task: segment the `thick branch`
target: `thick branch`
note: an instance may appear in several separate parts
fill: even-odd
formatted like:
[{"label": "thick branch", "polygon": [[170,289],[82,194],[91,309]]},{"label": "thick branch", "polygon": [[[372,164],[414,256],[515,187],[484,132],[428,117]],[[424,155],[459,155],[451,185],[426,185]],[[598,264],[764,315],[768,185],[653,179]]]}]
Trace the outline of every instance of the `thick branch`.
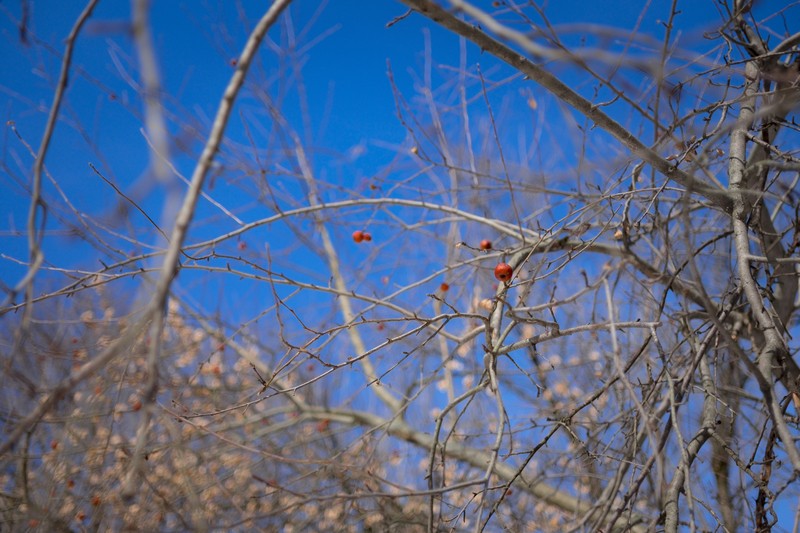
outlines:
[{"label": "thick branch", "polygon": [[[746,155],[746,134],[752,123],[755,112],[755,96],[757,88],[757,67],[751,62],[746,65],[746,84],[744,97],[736,127],[731,136],[731,142],[729,168],[729,180],[733,201],[733,215],[734,243],[737,256],[737,268],[743,293],[749,304],[755,320],[764,337],[764,346],[760,348],[758,359],[758,369],[762,378],[759,382],[778,434],[782,440],[792,465],[796,472],[800,473],[800,455],[783,417],[782,410],[773,386],[773,364],[788,358],[788,350],[777,315],[766,305],[751,271],[749,258],[750,254],[748,229],[746,219],[748,211],[745,195],[743,190]],[[796,385],[791,391],[796,392]]]}]

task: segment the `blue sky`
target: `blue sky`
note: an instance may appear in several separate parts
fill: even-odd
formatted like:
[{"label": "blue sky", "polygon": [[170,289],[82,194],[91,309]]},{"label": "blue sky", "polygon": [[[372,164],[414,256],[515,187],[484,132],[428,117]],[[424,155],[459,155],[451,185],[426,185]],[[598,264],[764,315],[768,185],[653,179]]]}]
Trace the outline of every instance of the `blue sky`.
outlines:
[{"label": "blue sky", "polygon": [[[363,191],[371,178],[411,144],[406,131],[396,118],[395,101],[386,71],[390,63],[399,92],[412,101],[423,80],[426,45],[431,50],[434,85],[442,82],[439,69],[459,64],[460,41],[416,13],[387,28],[387,23],[407,12],[403,4],[388,1],[358,2],[352,0],[323,4],[301,0],[290,7],[291,25],[299,43],[311,46],[304,55],[302,71],[310,128],[306,130],[295,89],[289,88],[282,112],[303,137],[318,149],[313,155],[321,179],[335,182],[341,188]],[[131,15],[128,1],[100,2],[78,41],[67,101],[46,162],[78,210],[101,218],[109,214],[110,187],[88,168],[89,161],[154,217],[161,212],[163,197],[143,185],[148,164],[147,144],[140,130],[142,105],[130,83],[138,83],[137,58],[124,28]],[[181,125],[190,122],[200,138],[207,129],[232,70],[230,60],[239,54],[248,30],[261,14],[263,2],[224,3],[208,2],[154,2],[151,17],[168,111],[174,115],[169,128],[179,138]],[[42,47],[21,46],[19,32],[20,3],[3,4],[0,20],[0,53],[5,66],[0,72],[0,110],[3,122],[14,121],[25,140],[36,150],[49,109],[64,39],[83,4],[52,1],[29,2],[28,37],[49,44],[51,52],[42,53]],[[0,199],[0,230],[5,236],[4,253],[22,260],[28,255],[25,237],[12,231],[24,227],[29,199],[22,186],[33,162],[8,128],[3,146],[4,161],[12,173],[2,175],[4,193]],[[642,32],[660,35],[663,30],[659,14],[666,16],[668,1],[652,2],[647,16],[640,18],[641,2],[617,3],[630,9],[607,10],[600,2],[553,3],[547,11],[553,25],[585,21],[625,28],[639,23]],[[63,236],[63,226],[43,242],[48,257],[92,267],[84,261],[92,254],[83,243]],[[512,73],[473,47],[467,46],[467,64],[479,63],[488,78],[500,78]],[[231,120],[227,134],[238,142],[247,144],[246,126],[254,107],[243,97],[238,116]],[[712,4],[692,6],[698,32],[683,39],[702,44],[700,31],[709,17],[717,18]],[[11,259],[0,261],[0,280],[12,286],[24,275],[24,267]],[[286,23],[272,29],[267,47],[286,46],[290,41]],[[175,152],[172,163],[186,176],[190,176],[195,160]],[[275,54],[261,53],[262,63],[250,73],[255,80],[273,65]],[[505,97],[518,90],[510,87],[490,92],[490,97],[500,113]],[[214,193],[224,203],[226,194],[238,195],[242,191],[217,189]],[[570,153],[569,143],[558,140],[553,149]],[[531,84],[528,90],[543,102],[542,90]],[[577,41],[591,33],[576,31],[567,38]],[[519,120],[519,114],[505,108],[507,121]],[[45,194],[58,194],[48,183]],[[58,225],[51,215],[50,228]],[[574,16],[579,5],[580,19]]]},{"label": "blue sky", "polygon": [[[387,75],[387,64],[391,64],[399,91],[406,99],[414,99],[424,70],[426,40],[431,44],[435,78],[443,72],[436,69],[458,64],[460,41],[416,13],[387,28],[385,24],[407,12],[402,3],[390,1],[330,1],[320,9],[318,2],[300,0],[290,7],[291,20],[300,44],[312,43],[302,70],[311,128],[306,130],[295,89],[286,92],[285,116],[309,143],[319,176],[342,189],[369,195],[369,182],[412,142],[396,116],[395,101]],[[138,80],[135,52],[123,29],[130,16],[129,2],[102,0],[78,42],[64,118],[59,123],[46,164],[79,210],[102,219],[113,213],[113,191],[87,167],[90,161],[123,190],[134,195],[148,165],[148,148],[140,130],[141,101],[127,78]],[[186,123],[198,128],[200,138],[206,131],[233,69],[229,61],[240,53],[249,28],[261,14],[266,2],[242,1],[240,13],[233,2],[154,1],[152,21],[168,111],[175,117],[169,128],[179,141]],[[63,41],[84,3],[52,0],[31,3],[28,39],[38,39],[52,47],[50,54],[41,47],[21,46],[18,25],[19,3],[0,3],[0,112],[4,124],[12,120],[25,140],[36,151],[52,98],[53,80],[57,77]],[[0,171],[0,253],[22,260],[27,257],[27,245],[23,230],[28,207],[28,195],[24,190],[33,162],[8,126],[2,142],[4,170]],[[577,0],[570,2],[551,2],[547,12],[555,26],[582,22],[628,29],[640,21],[641,32],[661,38],[670,1],[654,1],[643,18],[641,1],[616,2],[612,11],[605,2]],[[60,265],[97,267],[93,250],[81,241],[55,231],[44,239],[47,258]],[[701,32],[720,20],[713,1],[693,2],[681,19],[681,45],[706,49]],[[227,131],[247,155],[247,126],[261,111],[253,99],[245,96]],[[194,238],[217,235],[236,225],[203,202]],[[209,181],[207,191],[227,205],[250,205],[241,196],[246,189]],[[473,47],[467,47],[468,64],[480,63],[487,76],[497,79],[512,73]],[[26,270],[12,260],[0,258],[0,280],[7,285],[15,285]],[[163,200],[159,190],[150,190],[138,200],[156,219]],[[562,149],[572,155],[570,140],[559,141],[557,128],[546,133],[542,151]],[[268,47],[288,44],[287,26],[281,24],[270,32]],[[190,176],[195,159],[176,151],[174,163],[183,176]],[[255,81],[273,66],[275,54],[264,53],[253,74]],[[506,97],[519,89],[515,87],[493,91],[489,98],[499,111]],[[410,257],[376,268],[376,278],[400,269]],[[239,214],[247,221],[264,214],[252,205]],[[291,244],[275,230],[269,235],[277,249]],[[246,308],[251,302],[220,298],[224,306]],[[301,267],[321,277],[310,254]],[[236,283],[222,280],[209,299]],[[545,103],[548,96],[531,84],[532,94]],[[564,79],[585,90],[569,71],[563,71]],[[576,43],[591,32],[573,32],[569,39]],[[342,250],[343,258],[357,257],[353,246]],[[389,240],[376,225],[376,241]],[[53,197],[58,192],[48,183],[45,193]],[[63,228],[51,215],[49,228]],[[148,227],[141,218],[134,218],[137,227]],[[191,288],[191,277],[180,277]],[[346,241],[349,229],[338,235]],[[530,133],[533,125],[520,125]],[[426,248],[415,253],[431,254]]]},{"label": "blue sky", "polygon": [[[396,119],[395,104],[387,76],[387,64],[391,64],[400,93],[410,97],[418,83],[424,62],[424,44],[428,37],[435,64],[457,62],[459,41],[415,14],[388,28],[385,24],[407,11],[400,2],[357,2],[352,0],[325,4],[305,0],[291,6],[291,18],[301,43],[316,41],[308,53],[303,73],[310,111],[314,144],[342,154],[359,147],[360,157],[346,170],[352,177],[369,176],[393,159],[392,147],[406,142],[406,133]],[[147,167],[147,146],[139,130],[141,105],[124,77],[136,77],[136,56],[123,30],[130,13],[128,1],[100,2],[77,44],[74,66],[87,74],[72,74],[64,120],[58,126],[47,161],[48,167],[59,170],[57,178],[82,211],[100,214],[109,188],[87,168],[87,159],[103,170],[100,152],[114,173],[108,178],[127,191]],[[241,11],[215,2],[153,2],[152,20],[165,92],[178,100],[166,105],[208,124],[231,72],[229,60],[239,54],[247,28],[260,14],[263,2],[242,2]],[[4,123],[13,120],[28,143],[38,146],[58,69],[63,42],[83,3],[51,1],[30,2],[29,37],[52,45],[52,53],[41,54],[40,48],[19,46],[19,3],[4,4],[0,16],[0,56],[4,57],[0,78],[0,111]],[[601,2],[557,2],[547,8],[553,25],[576,22],[575,11],[579,5],[580,20],[630,28],[640,16],[641,2],[629,1],[630,9],[607,10]],[[5,193],[0,200],[0,212],[7,214],[0,223],[0,232],[23,226],[27,210],[27,195],[3,175]],[[33,166],[28,156],[19,154],[20,166],[9,158],[22,150],[6,129],[4,155],[6,163],[21,172]],[[666,14],[667,1],[654,2],[641,24],[642,32],[662,32],[658,14]],[[698,28],[716,14],[710,2],[691,6]],[[24,238],[6,239],[5,253],[25,257]],[[23,270],[4,260],[0,265],[3,281],[10,284]],[[469,62],[478,61],[490,69],[494,62],[468,46]],[[286,106],[287,117],[300,129],[303,124],[296,107]],[[190,174],[193,160],[177,158],[175,163],[185,176]],[[284,28],[274,28],[270,35],[273,43],[285,43]],[[242,138],[238,120],[231,121],[230,135]],[[80,135],[86,135],[98,148],[95,158]],[[151,196],[143,207],[157,206],[159,199]],[[71,125],[80,121],[87,130],[78,133]],[[53,253],[70,252],[56,248]],[[688,39],[699,40],[699,34]]]}]

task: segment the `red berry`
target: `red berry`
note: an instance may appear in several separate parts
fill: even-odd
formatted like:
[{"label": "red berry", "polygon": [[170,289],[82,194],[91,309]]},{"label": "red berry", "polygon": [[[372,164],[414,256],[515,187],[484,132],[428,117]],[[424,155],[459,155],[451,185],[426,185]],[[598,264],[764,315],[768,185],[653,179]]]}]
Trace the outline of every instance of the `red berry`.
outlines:
[{"label": "red berry", "polygon": [[364,232],[363,235],[363,239],[368,242],[372,240],[372,238],[371,234]]},{"label": "red berry", "polygon": [[353,232],[352,236],[353,240],[357,243],[361,243],[365,238],[364,232],[360,230],[358,230]]},{"label": "red berry", "polygon": [[505,283],[511,280],[513,272],[512,268],[509,264],[505,263],[499,263],[494,270],[494,274],[496,279]]},{"label": "red berry", "polygon": [[445,283],[440,284],[440,288],[441,292],[446,292],[450,289],[449,284]]},{"label": "red berry", "polygon": [[491,241],[487,239],[483,239],[480,243],[479,247],[480,247],[481,250],[490,250],[492,247],[492,243]]}]

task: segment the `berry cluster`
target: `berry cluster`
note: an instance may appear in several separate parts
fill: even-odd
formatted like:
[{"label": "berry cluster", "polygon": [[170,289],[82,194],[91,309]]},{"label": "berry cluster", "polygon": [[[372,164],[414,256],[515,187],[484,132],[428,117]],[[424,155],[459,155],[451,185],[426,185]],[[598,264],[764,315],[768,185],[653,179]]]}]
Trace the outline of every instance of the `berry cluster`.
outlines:
[{"label": "berry cluster", "polygon": [[372,237],[370,233],[365,232],[361,230],[355,230],[352,235],[353,240],[357,243],[360,243],[364,241],[368,242],[372,240]]}]

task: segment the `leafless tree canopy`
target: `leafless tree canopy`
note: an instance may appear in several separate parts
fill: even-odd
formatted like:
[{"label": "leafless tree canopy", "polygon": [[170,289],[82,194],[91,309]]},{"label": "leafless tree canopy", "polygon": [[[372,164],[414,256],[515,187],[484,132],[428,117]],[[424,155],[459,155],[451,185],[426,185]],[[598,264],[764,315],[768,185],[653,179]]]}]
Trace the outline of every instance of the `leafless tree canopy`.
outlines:
[{"label": "leafless tree canopy", "polygon": [[[573,20],[553,19],[547,2],[402,0],[376,30],[388,35],[414,23],[425,29],[405,52],[419,58],[415,72],[396,72],[391,60],[377,85],[393,92],[394,106],[385,108],[384,121],[405,134],[403,141],[371,137],[345,153],[326,147],[319,133],[327,115],[308,103],[307,59],[323,48],[329,28],[299,18],[289,0],[277,0],[255,19],[240,8],[238,28],[217,24],[212,13],[238,9],[224,1],[197,19],[229,68],[212,115],[197,112],[196,102],[165,89],[163,49],[152,18],[163,3],[133,0],[128,20],[112,22],[97,17],[98,0],[89,0],[66,36],[35,25],[37,2],[22,0],[2,13],[17,33],[3,37],[50,84],[52,100],[43,104],[5,90],[24,111],[9,116],[3,140],[3,189],[27,202],[26,218],[3,223],[4,238],[20,246],[2,253],[0,494],[1,530],[542,531],[797,531],[800,464],[798,282],[800,146],[800,3],[793,1],[604,2],[611,11],[642,9],[632,26],[604,26],[583,17],[584,1],[570,1]],[[91,130],[119,113],[139,124],[119,135],[138,139],[128,158],[106,156]],[[81,45],[103,32],[113,68],[83,59]],[[381,168],[364,173],[358,159],[368,150],[385,155]],[[129,181],[131,160],[149,161],[142,177]],[[88,97],[105,103],[88,114],[75,110]],[[80,199],[89,188],[105,200],[92,207]],[[171,72],[189,72],[189,62],[168,64]],[[456,51],[442,55],[429,37]]]}]

